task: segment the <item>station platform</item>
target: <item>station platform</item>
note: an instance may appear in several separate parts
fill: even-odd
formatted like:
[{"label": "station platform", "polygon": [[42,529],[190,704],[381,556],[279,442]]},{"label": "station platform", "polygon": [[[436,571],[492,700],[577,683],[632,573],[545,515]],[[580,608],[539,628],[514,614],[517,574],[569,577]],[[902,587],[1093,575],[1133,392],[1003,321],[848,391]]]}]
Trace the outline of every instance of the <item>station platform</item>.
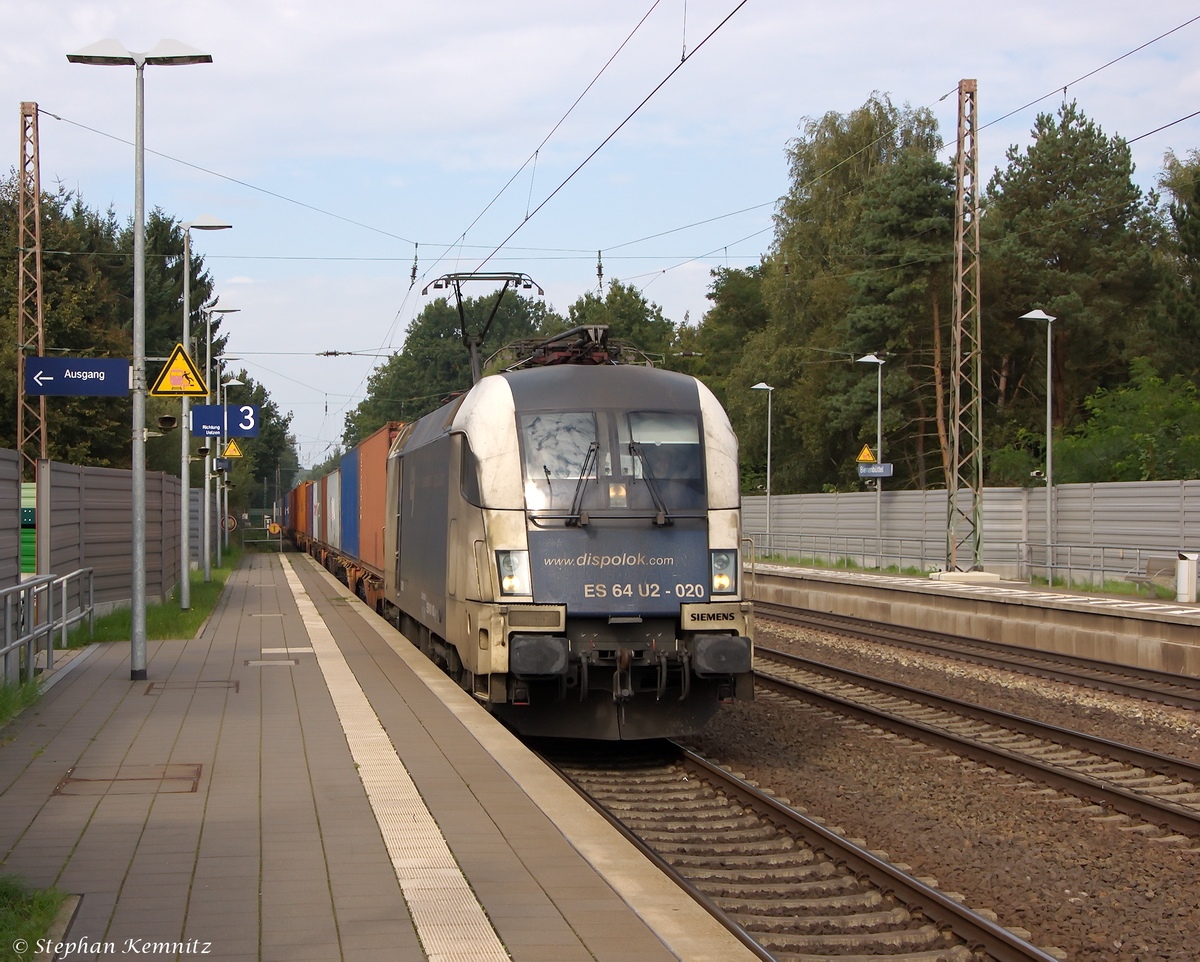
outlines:
[{"label": "station platform", "polygon": [[8,725],[0,752],[0,841],[6,854],[1,871],[83,896],[62,940],[61,958],[99,960],[132,955],[173,960],[201,954],[224,960],[328,960],[622,962],[749,960],[753,955],[652,865],[537,758],[394,630],[305,555],[255,555],[230,578],[218,610],[195,639],[148,643],[148,681],[130,682],[128,644],[94,645],[56,672],[42,701]]},{"label": "station platform", "polygon": [[1041,589],[1019,582],[966,583],[870,572],[758,563],[747,571],[754,600],[862,618],[896,625],[1181,674],[1200,676],[1200,605],[1143,598]]}]

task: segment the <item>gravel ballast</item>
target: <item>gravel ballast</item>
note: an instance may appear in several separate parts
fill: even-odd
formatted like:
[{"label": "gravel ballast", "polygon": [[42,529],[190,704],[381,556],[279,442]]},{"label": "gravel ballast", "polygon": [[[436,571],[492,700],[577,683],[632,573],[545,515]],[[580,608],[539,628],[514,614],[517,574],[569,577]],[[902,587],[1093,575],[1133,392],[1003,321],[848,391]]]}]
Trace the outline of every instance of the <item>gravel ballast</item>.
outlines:
[{"label": "gravel ballast", "polygon": [[[1062,947],[1073,959],[1200,960],[1200,853],[1153,842],[1112,823],[1099,823],[1014,777],[985,769],[857,723],[840,720],[779,695],[759,691],[756,702],[727,705],[702,734],[684,743],[709,759],[731,767],[889,855],[893,861],[911,864],[915,875],[935,877],[943,890],[961,893],[971,908],[994,910],[1001,924],[1027,930],[1036,945]],[[906,651],[804,629],[759,625],[759,643],[844,667],[1169,754],[1196,759],[1200,720],[1191,712]]]}]

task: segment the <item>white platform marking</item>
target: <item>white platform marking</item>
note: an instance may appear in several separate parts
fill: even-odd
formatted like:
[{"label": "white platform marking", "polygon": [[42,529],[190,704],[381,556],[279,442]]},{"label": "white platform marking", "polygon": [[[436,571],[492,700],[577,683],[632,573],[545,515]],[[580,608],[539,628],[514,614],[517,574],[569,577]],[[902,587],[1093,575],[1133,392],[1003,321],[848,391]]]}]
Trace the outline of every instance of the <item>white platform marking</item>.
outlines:
[{"label": "white platform marking", "polygon": [[509,957],[462,873],[438,827],[329,630],[289,561],[282,567],[326,683],[414,923],[429,962],[509,962]]}]

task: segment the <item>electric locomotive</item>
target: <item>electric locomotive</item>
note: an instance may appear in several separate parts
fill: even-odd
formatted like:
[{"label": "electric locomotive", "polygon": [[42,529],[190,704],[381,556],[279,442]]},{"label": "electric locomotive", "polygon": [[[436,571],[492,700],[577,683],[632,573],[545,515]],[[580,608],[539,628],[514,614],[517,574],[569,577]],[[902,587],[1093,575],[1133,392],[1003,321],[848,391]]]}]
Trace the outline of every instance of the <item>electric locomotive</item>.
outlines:
[{"label": "electric locomotive", "polygon": [[698,731],[724,701],[753,698],[751,604],[742,597],[737,442],[723,408],[705,385],[694,377],[641,365],[614,363],[599,328],[568,333],[587,349],[553,363],[489,375],[439,410],[404,427],[393,442],[387,461],[384,608],[402,632],[506,724],[521,734],[615,740],[681,736]]}]

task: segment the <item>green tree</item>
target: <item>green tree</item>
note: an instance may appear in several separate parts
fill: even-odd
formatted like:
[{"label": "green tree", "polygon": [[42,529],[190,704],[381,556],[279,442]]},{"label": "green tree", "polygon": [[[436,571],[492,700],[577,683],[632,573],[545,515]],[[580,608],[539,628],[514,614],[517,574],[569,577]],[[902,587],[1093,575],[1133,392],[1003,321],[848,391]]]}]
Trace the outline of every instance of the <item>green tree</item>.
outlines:
[{"label": "green tree", "polygon": [[1168,378],[1178,373],[1200,380],[1200,151],[1191,151],[1186,160],[1181,161],[1173,154],[1168,153],[1159,183],[1171,194],[1164,240],[1159,249],[1162,268],[1160,308],[1152,317],[1150,335],[1145,348],[1155,367]]},{"label": "green tree", "polygon": [[1167,380],[1160,377],[1145,357],[1133,360],[1131,383],[1113,390],[1100,389],[1083,403],[1088,419],[1055,444],[1056,476],[1063,482],[1088,482],[1190,479],[1200,477],[1200,390],[1190,378],[1178,374]]},{"label": "green tree", "polygon": [[[673,323],[664,318],[660,307],[646,298],[637,287],[612,279],[603,299],[590,290],[568,307],[567,328],[589,325],[608,325],[610,338],[627,341],[657,362],[670,354],[675,331]],[[556,333],[552,329],[544,333]]]},{"label": "green tree", "polygon": [[694,359],[678,361],[671,365],[701,378],[724,404],[727,396],[729,379],[741,359],[745,341],[749,336],[764,329],[769,319],[769,312],[763,295],[762,282],[764,269],[761,264],[744,268],[717,268],[711,272],[713,278],[707,297],[713,304],[696,327],[679,326],[677,345],[680,351],[700,355]]},{"label": "green tree", "polygon": [[1006,168],[996,172],[989,185],[984,215],[983,312],[985,364],[985,415],[989,424],[990,449],[1011,449],[1036,436],[1045,397],[1045,328],[1017,318],[1038,306],[1054,317],[1053,422],[1068,432],[1084,413],[1084,399],[1098,389],[1114,390],[1128,380],[1130,357],[1146,354],[1148,325],[1161,275],[1153,252],[1161,233],[1153,212],[1154,197],[1147,199],[1132,180],[1133,166],[1128,145],[1118,136],[1109,137],[1073,103],[1063,105],[1056,116],[1039,114],[1033,129],[1033,140],[1027,149],[1009,148]]},{"label": "green tree", "polygon": [[[881,254],[890,271],[903,261],[904,252],[896,247],[904,231],[888,224],[901,216],[883,211],[900,206],[899,183],[883,190],[879,178],[904,158],[930,151],[937,142],[936,124],[929,111],[895,107],[886,95],[874,94],[863,106],[846,114],[831,112],[803,123],[800,136],[789,144],[790,187],[778,208],[772,254],[763,264],[762,290],[769,317],[763,328],[747,333],[740,360],[728,377],[727,408],[742,441],[743,477],[750,489],[757,485],[765,459],[766,435],[765,399],[750,387],[763,379],[774,386],[773,488],[783,493],[835,486],[859,488],[852,461],[866,430],[874,437],[875,375],[849,364],[868,331],[852,331],[847,320],[853,311],[864,309],[873,295],[856,287],[852,279],[866,270],[878,271]],[[886,249],[864,247],[863,216],[868,207],[880,211],[875,233],[887,236]],[[889,395],[908,388],[909,377],[895,386],[893,371],[887,371]],[[888,344],[871,343],[867,350],[884,350]]]},{"label": "green tree", "polygon": [[[859,225],[854,237],[860,269],[850,280],[855,296],[846,323],[846,341],[859,354],[872,351],[886,354],[887,419],[885,423],[887,459],[897,464],[897,483],[944,487],[950,461],[947,422],[947,376],[954,203],[952,170],[936,158],[934,143],[927,141],[906,148],[870,182],[866,190]],[[844,416],[860,421],[859,440],[874,443],[874,428],[870,423],[877,372],[860,366],[853,390],[841,405]],[[930,446],[937,450],[938,471],[930,478],[928,459]]]},{"label": "green tree", "polygon": [[[410,421],[434,410],[451,394],[471,387],[470,355],[461,338],[461,322],[455,305],[440,297],[426,305],[409,326],[403,349],[379,365],[368,379],[367,396],[345,417],[344,444],[352,447],[390,420]],[[561,329],[563,321],[542,302],[510,291],[503,296],[491,328],[480,349],[481,361],[513,340]],[[469,331],[481,331],[495,303],[495,294],[463,298],[463,310]]]},{"label": "green tree", "polygon": [[[121,284],[121,263],[127,258],[119,246],[119,230],[112,211],[103,214],[89,209],[73,194],[61,190],[42,196],[43,291],[46,353],[72,356],[129,357],[131,349],[129,326],[131,295]],[[129,467],[131,456],[129,438],[129,403],[125,398],[47,397],[48,455],[54,459],[87,465]],[[18,268],[17,192],[15,179],[0,184],[0,234],[6,251],[13,252],[0,260],[0,363],[5,373],[0,379],[0,446],[16,447],[16,351]]]}]

